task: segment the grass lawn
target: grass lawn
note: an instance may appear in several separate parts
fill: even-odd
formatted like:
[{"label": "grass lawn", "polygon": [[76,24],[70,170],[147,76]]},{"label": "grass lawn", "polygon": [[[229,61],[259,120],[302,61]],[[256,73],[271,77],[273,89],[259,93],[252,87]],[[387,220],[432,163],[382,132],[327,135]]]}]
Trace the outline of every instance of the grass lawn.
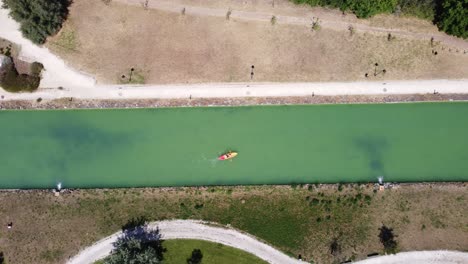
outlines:
[{"label": "grass lawn", "polygon": [[[4,223],[13,222],[13,229],[0,228],[0,251],[4,252],[7,263],[30,264],[65,263],[67,259],[98,240],[118,231],[132,218],[142,216],[150,221],[168,219],[202,219],[232,226],[256,236],[295,258],[300,254],[307,262],[334,263],[352,259],[359,260],[374,252],[383,254],[383,247],[378,238],[379,228],[383,224],[394,229],[399,251],[446,249],[464,251],[468,246],[468,226],[466,222],[468,215],[468,193],[466,184],[440,184],[404,184],[382,192],[374,191],[374,185],[334,185],[260,186],[176,188],[114,189],[86,189],[69,191],[56,197],[49,191],[0,191],[0,217]],[[330,245],[336,239],[339,245],[339,251],[330,254]],[[188,251],[180,256],[185,260],[189,255]]]},{"label": "grass lawn", "polygon": [[163,246],[168,250],[164,255],[164,264],[181,264],[186,263],[187,258],[191,256],[193,249],[200,249],[203,255],[202,262],[204,264],[217,264],[221,263],[226,264],[261,264],[268,263],[244,251],[220,244],[199,240],[176,239],[174,240],[167,240],[163,242]]}]

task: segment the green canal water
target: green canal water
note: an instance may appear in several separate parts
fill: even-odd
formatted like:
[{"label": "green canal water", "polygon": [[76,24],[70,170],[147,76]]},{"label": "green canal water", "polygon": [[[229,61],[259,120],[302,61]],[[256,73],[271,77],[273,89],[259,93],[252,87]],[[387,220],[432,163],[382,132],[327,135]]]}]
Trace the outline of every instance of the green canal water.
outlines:
[{"label": "green canal water", "polygon": [[[65,188],[204,185],[319,183],[354,182],[375,182],[380,175],[387,181],[409,182],[420,181],[468,181],[468,103],[419,103],[410,104],[279,106],[144,109],[39,111],[0,111],[0,188],[51,188],[61,181]],[[217,161],[217,156],[229,150],[239,151],[239,156],[231,161]]]}]

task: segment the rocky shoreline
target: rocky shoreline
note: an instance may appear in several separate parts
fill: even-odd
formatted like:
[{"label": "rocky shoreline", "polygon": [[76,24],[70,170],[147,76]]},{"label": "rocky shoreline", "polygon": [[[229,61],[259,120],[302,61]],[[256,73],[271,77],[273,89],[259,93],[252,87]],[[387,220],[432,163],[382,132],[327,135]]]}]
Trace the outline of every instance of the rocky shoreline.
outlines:
[{"label": "rocky shoreline", "polygon": [[277,105],[297,105],[320,104],[347,104],[370,103],[394,103],[417,102],[436,102],[459,101],[468,101],[468,94],[436,94],[389,95],[357,95],[335,96],[315,96],[313,95],[305,97],[258,97],[236,98],[203,98],[181,99],[159,99],[115,100],[87,100],[72,98],[71,97],[52,100],[43,100],[39,98],[33,101],[3,101],[0,97],[0,109],[94,109],[134,108],[186,107],[227,106]]}]

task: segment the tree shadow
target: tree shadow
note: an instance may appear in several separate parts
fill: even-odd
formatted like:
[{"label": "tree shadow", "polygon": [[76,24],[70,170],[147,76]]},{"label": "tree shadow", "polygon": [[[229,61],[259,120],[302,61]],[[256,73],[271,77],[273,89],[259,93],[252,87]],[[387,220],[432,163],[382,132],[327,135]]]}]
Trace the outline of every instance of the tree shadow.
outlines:
[{"label": "tree shadow", "polygon": [[145,225],[147,221],[147,218],[144,216],[138,216],[140,217],[135,217],[131,219],[121,227],[123,232],[130,230],[132,230]]}]

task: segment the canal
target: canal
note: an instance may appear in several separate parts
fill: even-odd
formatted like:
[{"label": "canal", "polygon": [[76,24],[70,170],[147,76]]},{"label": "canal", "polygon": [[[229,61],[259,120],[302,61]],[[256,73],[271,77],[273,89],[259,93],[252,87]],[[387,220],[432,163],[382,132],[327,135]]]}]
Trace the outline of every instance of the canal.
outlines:
[{"label": "canal", "polygon": [[[0,188],[51,188],[61,181],[65,188],[125,187],[211,185],[319,183],[354,182],[375,182],[380,175],[387,181],[408,182],[431,181],[468,181],[468,103],[416,103],[411,104],[376,104],[230,107],[140,109],[21,111],[0,111]],[[229,150],[239,151],[239,155],[231,161],[217,161],[217,156]]]}]

